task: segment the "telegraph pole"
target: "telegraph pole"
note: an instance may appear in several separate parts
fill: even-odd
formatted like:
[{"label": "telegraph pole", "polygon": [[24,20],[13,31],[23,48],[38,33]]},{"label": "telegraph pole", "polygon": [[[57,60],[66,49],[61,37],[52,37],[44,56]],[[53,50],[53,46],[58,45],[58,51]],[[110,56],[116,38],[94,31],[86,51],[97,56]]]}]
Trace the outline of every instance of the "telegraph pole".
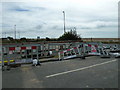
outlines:
[{"label": "telegraph pole", "polygon": [[6,31],[5,33],[5,39],[6,37]]},{"label": "telegraph pole", "polygon": [[66,32],[65,27],[65,11],[63,11],[63,16],[64,20],[63,18],[64,22],[64,34]]},{"label": "telegraph pole", "polygon": [[16,25],[14,25],[14,29],[15,33],[14,32],[15,38],[16,40]]},{"label": "telegraph pole", "polygon": [[20,31],[18,32],[19,36],[18,38],[20,39]]}]

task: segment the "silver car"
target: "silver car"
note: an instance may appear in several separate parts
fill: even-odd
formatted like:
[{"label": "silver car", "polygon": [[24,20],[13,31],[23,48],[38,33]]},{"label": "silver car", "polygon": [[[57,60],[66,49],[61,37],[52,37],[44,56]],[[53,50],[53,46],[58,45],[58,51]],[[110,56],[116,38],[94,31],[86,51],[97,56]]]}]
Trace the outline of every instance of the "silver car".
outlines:
[{"label": "silver car", "polygon": [[114,57],[119,58],[120,57],[120,53],[116,52],[110,52],[109,54]]}]

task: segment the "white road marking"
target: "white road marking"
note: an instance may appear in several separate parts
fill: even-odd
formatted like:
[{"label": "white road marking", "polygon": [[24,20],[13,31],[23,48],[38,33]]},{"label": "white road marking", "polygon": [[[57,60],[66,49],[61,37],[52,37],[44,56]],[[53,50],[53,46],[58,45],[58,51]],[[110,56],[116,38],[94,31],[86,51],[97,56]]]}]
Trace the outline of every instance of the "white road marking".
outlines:
[{"label": "white road marking", "polygon": [[48,78],[56,76],[65,74],[78,71],[84,70],[90,68],[97,66],[98,66],[109,63],[117,61],[117,59],[113,59],[115,60],[108,61],[98,64],[97,64],[90,66],[77,69],[64,72],[54,74],[46,76],[46,78]]}]

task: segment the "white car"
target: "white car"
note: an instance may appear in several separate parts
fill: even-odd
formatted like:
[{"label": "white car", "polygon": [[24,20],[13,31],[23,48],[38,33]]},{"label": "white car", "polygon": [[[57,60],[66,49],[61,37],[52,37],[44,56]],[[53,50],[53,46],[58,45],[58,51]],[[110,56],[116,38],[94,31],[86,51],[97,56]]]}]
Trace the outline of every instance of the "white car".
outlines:
[{"label": "white car", "polygon": [[116,58],[120,57],[120,53],[116,52],[112,52],[114,53],[109,53],[110,55],[116,57]]}]

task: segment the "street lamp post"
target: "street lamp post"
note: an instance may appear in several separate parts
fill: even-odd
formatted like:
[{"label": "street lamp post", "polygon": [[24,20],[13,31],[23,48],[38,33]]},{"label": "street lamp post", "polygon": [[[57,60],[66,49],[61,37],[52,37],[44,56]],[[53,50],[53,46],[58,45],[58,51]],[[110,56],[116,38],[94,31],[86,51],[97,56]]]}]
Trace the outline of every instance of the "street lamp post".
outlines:
[{"label": "street lamp post", "polygon": [[65,29],[65,12],[63,10],[63,14],[64,22],[64,34],[66,32]]},{"label": "street lamp post", "polygon": [[15,40],[16,38],[16,25],[14,25],[15,35]]}]

